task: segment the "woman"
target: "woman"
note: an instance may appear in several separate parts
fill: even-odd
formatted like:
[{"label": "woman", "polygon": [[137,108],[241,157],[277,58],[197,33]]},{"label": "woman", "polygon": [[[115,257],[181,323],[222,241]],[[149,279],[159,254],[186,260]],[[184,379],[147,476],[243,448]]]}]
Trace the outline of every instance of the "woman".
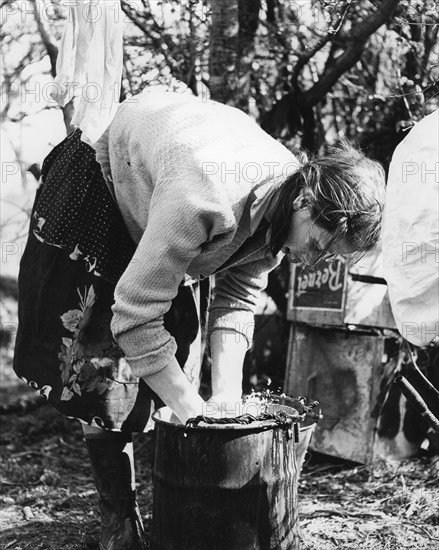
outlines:
[{"label": "woman", "polygon": [[100,498],[102,517],[101,550],[146,547],[135,501],[132,456],[131,431],[144,431],[154,394],[172,409],[182,422],[207,410],[204,402],[182,370],[198,328],[191,313],[183,322],[180,317],[195,309],[184,279],[203,280],[216,273],[214,294],[208,310],[208,339],[212,361],[212,393],[208,409],[218,415],[241,400],[242,362],[252,339],[253,315],[259,294],[266,285],[268,273],[278,265],[285,253],[291,261],[311,264],[330,254],[349,254],[371,250],[379,238],[385,181],[381,167],[347,145],[322,158],[301,163],[284,147],[261,130],[250,118],[236,109],[183,94],[145,92],[121,105],[110,127],[93,149],[82,142],[77,131],[51,152],[43,167],[42,184],[34,207],[28,244],[21,263],[19,321],[15,359],[15,372],[43,394],[64,414],[81,419]]}]

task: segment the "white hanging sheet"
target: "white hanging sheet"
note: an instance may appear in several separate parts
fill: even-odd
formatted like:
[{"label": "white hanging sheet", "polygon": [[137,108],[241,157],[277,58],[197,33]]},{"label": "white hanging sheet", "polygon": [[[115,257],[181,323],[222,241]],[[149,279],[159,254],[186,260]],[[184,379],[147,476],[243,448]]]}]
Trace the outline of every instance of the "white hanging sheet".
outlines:
[{"label": "white hanging sheet", "polygon": [[435,111],[416,124],[395,151],[390,165],[384,214],[382,239],[384,276],[388,285],[390,302],[396,323],[403,337],[413,344],[420,346],[425,346],[439,339],[439,111]]},{"label": "white hanging sheet", "polygon": [[51,96],[63,107],[74,97],[79,97],[71,124],[83,130],[82,139],[92,145],[99,139],[111,122],[118,108],[121,84],[123,61],[123,16],[119,0],[80,0],[69,4],[69,10],[64,33],[62,38],[57,61],[56,91]]}]

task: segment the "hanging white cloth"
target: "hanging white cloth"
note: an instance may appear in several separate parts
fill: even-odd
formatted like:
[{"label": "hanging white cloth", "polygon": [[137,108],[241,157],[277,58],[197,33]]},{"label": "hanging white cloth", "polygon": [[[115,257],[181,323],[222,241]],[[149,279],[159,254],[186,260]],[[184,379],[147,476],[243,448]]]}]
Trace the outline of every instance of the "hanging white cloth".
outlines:
[{"label": "hanging white cloth", "polygon": [[123,64],[123,16],[119,0],[81,0],[70,3],[68,16],[58,55],[57,64],[56,90],[51,95],[63,107],[74,97],[78,98],[71,125],[82,129],[82,139],[92,145],[99,139],[111,122],[118,108]]},{"label": "hanging white cloth", "polygon": [[403,337],[415,345],[424,346],[439,340],[439,136],[439,110],[429,115],[415,125],[406,138],[396,148],[390,165],[383,222],[382,241],[384,269],[384,276],[387,281],[391,306],[397,326]]}]

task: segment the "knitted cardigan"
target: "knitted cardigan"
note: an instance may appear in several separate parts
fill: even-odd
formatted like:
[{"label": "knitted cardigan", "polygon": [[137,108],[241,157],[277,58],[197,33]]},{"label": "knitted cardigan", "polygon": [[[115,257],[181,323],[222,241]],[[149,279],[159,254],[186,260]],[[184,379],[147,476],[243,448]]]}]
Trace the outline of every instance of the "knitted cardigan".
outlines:
[{"label": "knitted cardigan", "polygon": [[234,331],[250,343],[253,332],[253,317],[259,294],[266,286],[268,272],[279,264],[282,254],[272,258],[266,235],[257,230],[280,182],[297,168],[297,160],[286,148],[260,129],[252,119],[237,109],[184,94],[164,92],[144,92],[122,104],[108,130],[95,146],[107,183],[118,205],[137,248],[132,260],[116,286],[113,310],[112,332],[125,354],[134,374],[141,377],[157,372],[168,364],[176,350],[175,341],[163,327],[163,316],[169,309],[185,274],[195,278],[203,278],[219,271],[210,308],[208,333],[225,328]]}]

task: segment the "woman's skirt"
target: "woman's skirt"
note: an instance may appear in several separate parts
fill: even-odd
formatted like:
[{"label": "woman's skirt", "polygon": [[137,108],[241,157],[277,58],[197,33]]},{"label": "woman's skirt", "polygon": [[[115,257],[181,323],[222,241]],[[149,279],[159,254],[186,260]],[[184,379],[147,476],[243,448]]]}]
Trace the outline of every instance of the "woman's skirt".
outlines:
[{"label": "woman's skirt", "polygon": [[[31,217],[28,240],[21,261],[18,281],[19,291],[19,320],[14,359],[14,369],[17,375],[45,397],[62,413],[95,427],[126,431],[145,431],[152,410],[162,404],[143,380],[134,377],[121,349],[113,339],[110,328],[115,285],[127,266],[136,248],[105,182],[93,148],[81,141],[79,129],[57,145],[44,161],[42,169],[42,183],[38,189]],[[169,312],[165,315],[164,324],[176,340],[178,348],[176,356],[182,368],[189,358],[192,342],[199,341],[199,321],[193,286],[182,284]],[[200,364],[200,353],[192,353],[192,360]],[[209,303],[204,299],[203,316]]]}]

